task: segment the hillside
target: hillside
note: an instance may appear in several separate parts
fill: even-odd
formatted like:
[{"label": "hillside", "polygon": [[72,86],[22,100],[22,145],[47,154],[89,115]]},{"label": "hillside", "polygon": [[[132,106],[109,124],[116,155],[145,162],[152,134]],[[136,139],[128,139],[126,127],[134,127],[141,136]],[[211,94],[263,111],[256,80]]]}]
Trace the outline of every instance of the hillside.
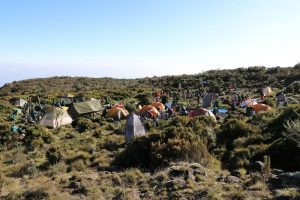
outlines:
[{"label": "hillside", "polygon": [[[81,77],[57,77],[27,80],[6,84],[0,90],[0,199],[159,199],[300,199],[300,193],[300,103],[300,64],[287,68],[277,68],[254,67],[225,70],[215,70],[193,75],[169,76],[134,79],[93,78]],[[129,143],[125,141],[126,118],[120,120],[102,115],[97,112],[77,118],[70,124],[53,129],[25,121],[27,110],[23,109],[12,119],[12,114],[17,107],[12,104],[15,98],[21,98],[29,101],[31,96],[39,96],[42,104],[49,105],[54,103],[62,96],[69,93],[87,98],[101,99],[102,106],[109,96],[112,104],[124,103],[127,110],[134,112],[138,103],[146,105],[156,98],[164,102],[164,95],[169,102],[174,101],[177,108],[186,107],[188,111],[197,109],[204,103],[199,103],[197,98],[199,94],[214,93],[219,103],[219,108],[228,110],[227,114],[218,118],[204,115],[191,118],[177,110],[173,116],[165,118],[159,117],[153,119],[145,117],[146,136],[138,137]],[[233,110],[230,99],[240,96],[258,99],[262,89],[268,86],[272,89],[272,94],[259,101],[269,107],[268,111],[247,115],[246,109],[237,105]],[[289,105],[276,106],[276,93],[285,92]],[[15,135],[11,129],[15,125],[25,131],[25,136]],[[163,95],[158,98],[154,95],[162,91]],[[32,103],[34,108],[39,103]]]}]

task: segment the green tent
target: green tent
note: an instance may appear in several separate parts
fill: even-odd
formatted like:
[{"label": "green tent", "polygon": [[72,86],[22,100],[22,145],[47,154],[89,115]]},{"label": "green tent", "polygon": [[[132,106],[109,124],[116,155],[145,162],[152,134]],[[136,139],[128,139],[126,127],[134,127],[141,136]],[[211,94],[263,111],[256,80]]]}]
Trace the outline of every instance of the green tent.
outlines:
[{"label": "green tent", "polygon": [[96,113],[102,111],[103,111],[102,105],[101,105],[100,101],[96,100],[97,101],[93,100],[95,101],[89,101],[77,103],[73,103],[69,109],[68,111],[71,116],[73,119],[77,119],[79,116],[91,114]]}]

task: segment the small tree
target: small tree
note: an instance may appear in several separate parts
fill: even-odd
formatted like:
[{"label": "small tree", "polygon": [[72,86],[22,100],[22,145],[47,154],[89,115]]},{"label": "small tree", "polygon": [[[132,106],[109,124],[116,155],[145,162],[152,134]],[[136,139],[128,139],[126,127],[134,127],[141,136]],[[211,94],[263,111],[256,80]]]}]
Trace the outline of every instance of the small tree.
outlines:
[{"label": "small tree", "polygon": [[60,131],[61,126],[63,119],[63,117],[62,117],[64,113],[63,110],[57,109],[58,110],[54,110],[55,126],[58,134]]}]

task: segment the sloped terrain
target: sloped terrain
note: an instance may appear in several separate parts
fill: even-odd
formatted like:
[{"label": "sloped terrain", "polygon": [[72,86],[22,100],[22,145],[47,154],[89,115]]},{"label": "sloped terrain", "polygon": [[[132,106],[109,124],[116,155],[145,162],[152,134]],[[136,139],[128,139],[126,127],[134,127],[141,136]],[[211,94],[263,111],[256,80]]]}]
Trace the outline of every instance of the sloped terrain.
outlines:
[{"label": "sloped terrain", "polygon": [[[0,89],[0,199],[7,199],[295,199],[299,198],[300,172],[300,132],[300,90],[299,92],[300,69],[298,65],[291,68],[272,68],[254,67],[242,69],[209,71],[201,74],[176,76],[156,77],[140,79],[112,79],[108,78],[60,77],[28,80],[7,84]],[[170,119],[162,119],[158,122],[149,120],[145,123],[147,135],[136,139],[129,144],[125,142],[124,133],[126,120],[119,121],[99,115],[81,117],[69,125],[56,129],[49,129],[36,124],[24,124],[22,113],[13,121],[9,119],[13,106],[10,101],[16,97],[27,99],[31,96],[39,95],[43,101],[50,104],[63,94],[68,93],[101,99],[110,96],[113,104],[122,101],[134,105],[141,101],[152,100],[152,94],[160,89],[168,92],[171,100],[176,97],[179,104],[191,109],[197,107],[197,99],[194,94],[204,92],[214,92],[225,99],[239,93],[255,98],[259,96],[260,89],[269,85],[275,93],[283,91],[289,100],[289,105],[276,108],[276,97],[266,97],[263,102],[272,107],[273,112],[263,112],[249,117],[245,115],[245,110],[238,108],[218,122],[213,121],[210,117],[200,116],[192,119],[187,116],[177,116]],[[26,138],[16,140],[10,130],[14,123],[26,131]],[[221,106],[230,110],[230,105],[222,102]]]}]

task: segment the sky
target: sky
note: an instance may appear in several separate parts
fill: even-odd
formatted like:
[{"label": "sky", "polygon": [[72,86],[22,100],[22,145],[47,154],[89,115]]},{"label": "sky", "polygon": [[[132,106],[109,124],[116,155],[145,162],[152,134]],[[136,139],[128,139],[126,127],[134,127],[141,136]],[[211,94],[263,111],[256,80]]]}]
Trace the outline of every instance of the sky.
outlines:
[{"label": "sky", "polygon": [[264,66],[268,67],[279,66],[285,67],[292,66],[300,62],[300,0],[149,0],[0,0],[0,86],[13,81],[31,78],[58,76],[79,76],[100,77],[133,78],[167,75],[188,74],[198,73],[209,69],[245,67],[252,66]]}]

